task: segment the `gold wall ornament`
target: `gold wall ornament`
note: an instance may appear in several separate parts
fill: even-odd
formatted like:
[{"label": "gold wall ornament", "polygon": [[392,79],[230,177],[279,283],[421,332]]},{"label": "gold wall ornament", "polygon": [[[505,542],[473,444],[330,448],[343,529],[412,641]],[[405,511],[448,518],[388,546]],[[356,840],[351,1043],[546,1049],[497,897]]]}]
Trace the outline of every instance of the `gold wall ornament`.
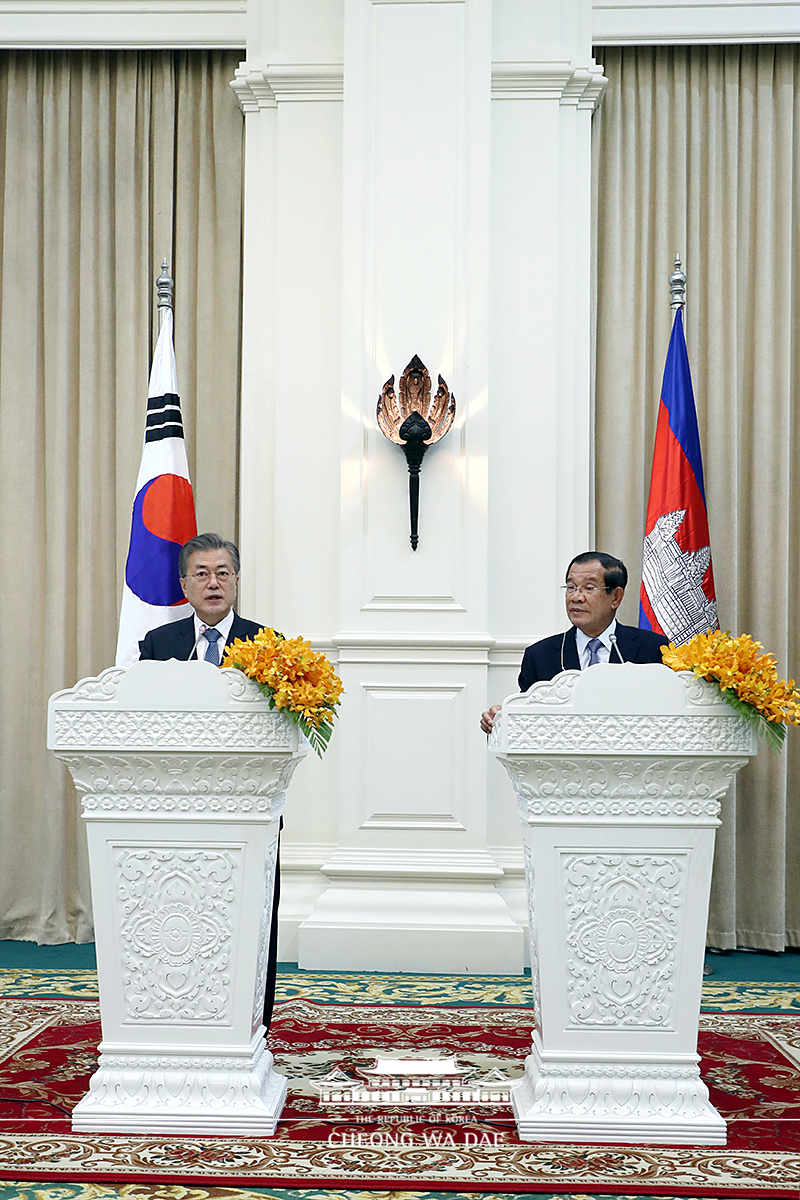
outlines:
[{"label": "gold wall ornament", "polygon": [[422,460],[428,447],[445,436],[452,426],[456,409],[455,399],[442,376],[438,375],[438,386],[435,395],[431,399],[431,379],[427,369],[416,353],[401,375],[398,386],[399,396],[395,391],[395,375],[391,375],[384,385],[377,403],[377,423],[384,435],[404,450],[409,472],[410,538],[412,549],[416,550],[418,544],[419,478]]}]

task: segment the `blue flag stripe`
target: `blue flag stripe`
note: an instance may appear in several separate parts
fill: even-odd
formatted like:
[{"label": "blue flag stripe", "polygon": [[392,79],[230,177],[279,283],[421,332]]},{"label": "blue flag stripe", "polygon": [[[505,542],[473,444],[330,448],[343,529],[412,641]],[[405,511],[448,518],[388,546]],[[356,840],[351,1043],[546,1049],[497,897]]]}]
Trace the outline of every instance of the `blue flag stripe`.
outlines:
[{"label": "blue flag stripe", "polygon": [[700,493],[705,504],[704,479],[698,426],[687,350],[684,335],[681,310],[677,309],[673,324],[663,378],[661,398],[668,412],[670,428],[681,447],[694,473]]}]

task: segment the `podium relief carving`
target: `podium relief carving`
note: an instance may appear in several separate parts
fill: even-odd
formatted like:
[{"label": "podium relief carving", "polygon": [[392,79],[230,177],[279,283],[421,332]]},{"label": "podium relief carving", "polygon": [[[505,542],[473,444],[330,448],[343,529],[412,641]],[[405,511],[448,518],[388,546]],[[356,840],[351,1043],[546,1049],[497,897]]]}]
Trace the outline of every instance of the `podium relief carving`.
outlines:
[{"label": "podium relief carving", "polygon": [[[527,1122],[540,1115],[548,1120],[598,1119],[612,1127],[621,1118],[632,1118],[636,1122],[664,1119],[664,1095],[669,1094],[669,1113],[678,1122],[695,1123],[707,1116],[709,1091],[698,1074],[675,1075],[655,1068],[647,1077],[639,1077],[635,1072],[628,1076],[605,1072],[575,1077],[568,1073],[560,1073],[550,1076],[528,1071],[518,1087]],[[614,1142],[613,1134],[596,1140]]]},{"label": "podium relief carving", "polygon": [[169,847],[150,849],[125,847],[113,852],[122,907],[121,941],[124,946],[123,989],[127,1020],[185,1020],[192,1023],[229,1020],[230,977],[228,972],[233,925],[232,916],[236,878],[241,872],[241,851]]},{"label": "podium relief carving", "polygon": [[97,701],[111,701],[115,699],[119,683],[125,672],[125,668],[107,668],[99,677],[91,677],[80,681],[71,694],[74,700]]},{"label": "podium relief carving", "polygon": [[280,713],[267,711],[239,713],[201,712],[156,712],[128,711],[118,712],[57,710],[55,714],[53,747],[57,749],[76,747],[145,749],[153,747],[180,748],[225,746],[238,749],[290,749],[290,739],[285,720]]},{"label": "podium relief carving", "polygon": [[567,942],[567,992],[571,1023],[579,1026],[671,1028],[674,1019],[676,948],[683,921],[687,875],[686,854],[609,853],[562,854]]},{"label": "podium relief carving", "polygon": [[537,1027],[541,1027],[540,983],[535,902],[535,880],[533,858],[529,845],[525,842],[523,846],[525,863],[530,955],[531,961],[531,980],[533,997],[534,1017],[534,1022]]},{"label": "podium relief carving", "polygon": [[511,712],[509,716],[508,751],[547,751],[556,746],[565,753],[581,753],[697,754],[720,753],[749,755],[752,749],[750,729],[741,718],[715,715],[693,716],[662,716],[655,720],[650,716],[626,715],[523,714]]},{"label": "podium relief carving", "polygon": [[549,756],[526,761],[502,759],[517,794],[519,816],[524,820],[544,816],[562,816],[566,818],[620,816],[718,818],[721,799],[742,764],[739,760],[721,758],[699,762],[691,759],[627,758],[557,758]]},{"label": "podium relief carving", "polygon": [[535,683],[525,694],[529,700],[534,700],[538,703],[557,705],[562,705],[572,702],[572,695],[575,684],[580,677],[581,671],[573,670],[556,675],[553,680],[545,680]]},{"label": "podium relief carving", "polygon": [[99,755],[62,756],[83,796],[83,812],[122,813],[172,812],[199,813],[256,813],[277,815],[283,808],[285,792],[299,760],[288,755],[259,761],[258,756],[223,756],[195,755],[160,757]]},{"label": "podium relief carving", "polygon": [[262,1023],[268,964],[268,951],[270,938],[273,897],[277,861],[278,843],[277,838],[270,844],[265,881],[257,965],[257,977],[252,1016],[252,1031],[255,1032]]}]

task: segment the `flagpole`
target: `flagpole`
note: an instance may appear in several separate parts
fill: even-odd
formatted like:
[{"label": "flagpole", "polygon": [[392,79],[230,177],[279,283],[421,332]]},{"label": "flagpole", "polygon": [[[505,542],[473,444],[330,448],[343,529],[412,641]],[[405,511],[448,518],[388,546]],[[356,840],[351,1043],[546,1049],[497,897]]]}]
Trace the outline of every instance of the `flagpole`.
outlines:
[{"label": "flagpole", "polygon": [[174,281],[169,273],[169,265],[166,257],[162,260],[161,273],[156,282],[158,299],[159,333],[162,327],[166,310],[173,310],[173,299]]},{"label": "flagpole", "polygon": [[669,284],[671,299],[671,308],[673,315],[673,320],[676,311],[685,309],[686,276],[682,269],[680,257],[678,253],[676,253],[674,268],[669,280]]}]

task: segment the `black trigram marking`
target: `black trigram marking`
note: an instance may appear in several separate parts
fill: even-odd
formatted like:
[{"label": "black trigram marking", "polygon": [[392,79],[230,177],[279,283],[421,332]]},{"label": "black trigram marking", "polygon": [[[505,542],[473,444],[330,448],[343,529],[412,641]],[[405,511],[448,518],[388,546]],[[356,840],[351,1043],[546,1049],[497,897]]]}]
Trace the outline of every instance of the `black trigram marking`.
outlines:
[{"label": "black trigram marking", "polygon": [[145,436],[145,443],[171,437],[184,438],[184,433],[180,403],[178,395],[168,393],[159,397],[152,397],[148,399]]}]

